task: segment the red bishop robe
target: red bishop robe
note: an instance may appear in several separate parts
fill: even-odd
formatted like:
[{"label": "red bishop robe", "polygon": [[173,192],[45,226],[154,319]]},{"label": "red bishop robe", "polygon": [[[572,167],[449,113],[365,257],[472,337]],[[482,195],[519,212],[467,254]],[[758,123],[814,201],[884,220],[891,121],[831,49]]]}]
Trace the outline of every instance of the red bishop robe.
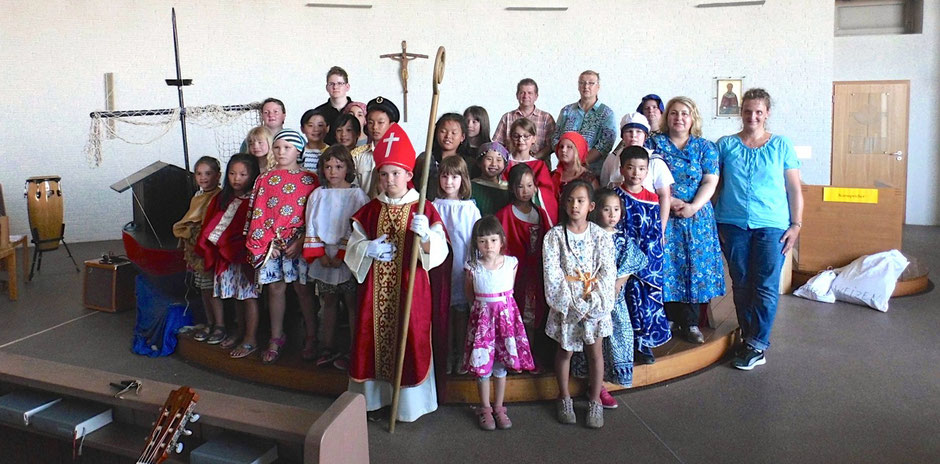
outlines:
[{"label": "red bishop robe", "polygon": [[[398,247],[394,259],[389,262],[373,261],[359,292],[359,309],[349,371],[351,379],[357,382],[372,380],[394,381],[394,377],[401,332],[401,320],[409,278],[409,271],[414,235],[409,229],[412,219],[417,212],[418,201],[396,205],[387,204],[374,198],[353,215],[352,220],[360,226],[370,240],[385,234],[388,241]],[[416,274],[402,377],[402,387],[411,387],[423,383],[428,377],[432,356],[431,336],[432,332],[433,295],[427,272],[419,263]],[[439,214],[430,202],[426,202],[424,214],[428,217],[430,226],[444,226]]]}]

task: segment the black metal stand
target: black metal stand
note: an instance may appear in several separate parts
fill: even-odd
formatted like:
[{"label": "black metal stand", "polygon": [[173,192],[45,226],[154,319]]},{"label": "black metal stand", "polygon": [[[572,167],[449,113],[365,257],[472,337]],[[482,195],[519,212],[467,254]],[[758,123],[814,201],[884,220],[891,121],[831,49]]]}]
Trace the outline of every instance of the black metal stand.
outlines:
[{"label": "black metal stand", "polygon": [[81,272],[64,238],[64,231],[65,225],[62,224],[61,232],[59,238],[47,239],[39,239],[38,228],[32,228],[31,230],[32,240],[31,241],[34,245],[33,258],[29,275],[27,281],[31,281],[36,271],[41,272],[42,257],[45,252],[54,250],[40,250],[40,244],[53,243],[61,242],[64,246],[67,252],[69,258],[72,262],[76,272]]}]

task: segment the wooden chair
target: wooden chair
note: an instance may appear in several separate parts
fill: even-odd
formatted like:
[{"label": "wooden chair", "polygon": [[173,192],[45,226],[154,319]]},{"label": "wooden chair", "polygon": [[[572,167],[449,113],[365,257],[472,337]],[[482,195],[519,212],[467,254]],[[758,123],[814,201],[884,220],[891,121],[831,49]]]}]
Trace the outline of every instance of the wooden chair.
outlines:
[{"label": "wooden chair", "polygon": [[[30,269],[29,254],[28,246],[29,246],[29,235],[10,235],[8,233],[4,235],[9,235],[9,242],[13,247],[22,246],[23,265],[22,270],[23,280],[28,282],[28,270]],[[3,192],[3,185],[0,183],[0,217],[7,216],[5,209],[5,204]]]},{"label": "wooden chair", "polygon": [[10,301],[16,301],[18,297],[18,286],[16,272],[16,245],[10,242],[9,225],[9,218],[6,216],[0,216],[0,262],[5,266],[7,277],[7,288]]}]

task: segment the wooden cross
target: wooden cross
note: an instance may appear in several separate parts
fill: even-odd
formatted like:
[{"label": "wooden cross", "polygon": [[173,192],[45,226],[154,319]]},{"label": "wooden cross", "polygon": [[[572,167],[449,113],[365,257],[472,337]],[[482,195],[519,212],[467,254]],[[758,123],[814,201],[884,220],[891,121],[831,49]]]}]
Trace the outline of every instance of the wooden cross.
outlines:
[{"label": "wooden cross", "polygon": [[408,53],[406,49],[406,41],[401,41],[401,53],[395,53],[380,55],[380,58],[388,58],[400,62],[400,74],[403,90],[404,123],[408,121],[408,105],[407,101],[408,87],[407,83],[409,75],[408,72],[408,62],[417,58],[428,59],[427,55],[411,53]]}]

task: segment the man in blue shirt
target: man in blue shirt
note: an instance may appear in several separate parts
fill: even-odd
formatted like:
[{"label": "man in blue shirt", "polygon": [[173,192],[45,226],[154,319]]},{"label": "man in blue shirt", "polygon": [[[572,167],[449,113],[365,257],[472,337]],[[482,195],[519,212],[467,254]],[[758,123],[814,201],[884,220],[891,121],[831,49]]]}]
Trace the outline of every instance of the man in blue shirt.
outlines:
[{"label": "man in blue shirt", "polygon": [[589,169],[597,175],[601,172],[604,156],[612,150],[616,136],[615,116],[612,110],[607,106],[599,102],[597,96],[600,86],[599,74],[592,70],[586,70],[579,75],[578,86],[580,97],[579,101],[565,106],[558,115],[556,129],[552,137],[552,146],[556,146],[562,134],[568,131],[577,131],[587,140],[589,150],[586,159]]}]

